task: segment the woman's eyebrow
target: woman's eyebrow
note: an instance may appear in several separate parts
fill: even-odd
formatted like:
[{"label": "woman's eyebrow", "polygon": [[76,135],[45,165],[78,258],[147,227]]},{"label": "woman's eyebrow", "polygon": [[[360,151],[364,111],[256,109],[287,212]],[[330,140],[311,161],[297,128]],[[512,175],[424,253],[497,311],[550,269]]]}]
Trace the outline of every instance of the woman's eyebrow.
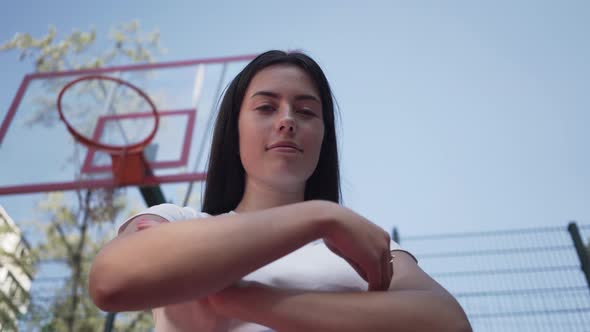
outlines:
[{"label": "woman's eyebrow", "polygon": [[[309,94],[303,94],[295,96],[295,100],[310,100],[315,101],[319,103],[321,103],[320,99],[317,97],[313,95]],[[252,98],[256,96],[264,96],[274,98],[278,98],[281,96],[278,94],[273,92],[267,91],[259,91],[255,93],[249,98]]]}]

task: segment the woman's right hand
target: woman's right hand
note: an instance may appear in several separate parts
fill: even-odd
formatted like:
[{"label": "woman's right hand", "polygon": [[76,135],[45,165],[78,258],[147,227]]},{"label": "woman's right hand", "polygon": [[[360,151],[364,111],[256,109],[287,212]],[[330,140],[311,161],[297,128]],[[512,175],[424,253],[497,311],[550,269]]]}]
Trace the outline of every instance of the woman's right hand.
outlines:
[{"label": "woman's right hand", "polygon": [[370,291],[387,290],[393,275],[393,267],[391,262],[390,235],[378,226],[351,210],[347,208],[334,203],[329,203],[329,221],[322,231],[324,242],[328,248],[348,262],[357,272],[364,279],[368,282]]}]

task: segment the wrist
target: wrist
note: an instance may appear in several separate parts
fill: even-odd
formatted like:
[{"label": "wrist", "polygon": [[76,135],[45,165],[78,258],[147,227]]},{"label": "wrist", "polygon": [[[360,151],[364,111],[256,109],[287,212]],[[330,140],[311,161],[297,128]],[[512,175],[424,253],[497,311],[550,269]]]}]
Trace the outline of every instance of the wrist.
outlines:
[{"label": "wrist", "polygon": [[309,213],[311,217],[309,219],[312,225],[313,233],[315,236],[314,240],[325,238],[333,228],[338,219],[338,213],[341,208],[339,204],[330,201],[318,200],[306,201],[306,204],[309,204]]}]

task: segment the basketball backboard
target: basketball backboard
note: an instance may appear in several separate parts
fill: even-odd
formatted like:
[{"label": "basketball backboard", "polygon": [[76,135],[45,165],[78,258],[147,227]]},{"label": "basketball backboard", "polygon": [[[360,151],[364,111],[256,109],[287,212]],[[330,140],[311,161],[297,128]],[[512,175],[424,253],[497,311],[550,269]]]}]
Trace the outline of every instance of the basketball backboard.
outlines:
[{"label": "basketball backboard", "polygon": [[[110,156],[104,152],[88,148],[75,140],[60,119],[56,105],[59,94],[63,87],[74,80],[90,75],[101,75],[123,80],[132,84],[145,93],[154,104],[159,115],[159,124],[156,134],[144,154],[153,173],[135,185],[153,185],[166,183],[199,181],[204,179],[211,132],[220,96],[231,80],[255,55],[190,60],[185,61],[134,65],[82,70],[30,74],[25,76],[9,108],[0,122],[0,195],[120,186],[113,178]],[[137,131],[147,131],[130,122],[145,119],[150,115],[131,98],[121,98],[124,108],[134,115],[118,112],[102,115],[85,106],[88,102],[87,91],[80,87],[69,95],[69,104],[80,103],[71,114],[78,123],[87,130],[87,135],[95,139],[102,138],[110,127],[117,126],[123,133],[127,132],[127,123]],[[113,89],[103,87],[103,92],[94,95],[94,103],[112,103],[108,91]]]}]

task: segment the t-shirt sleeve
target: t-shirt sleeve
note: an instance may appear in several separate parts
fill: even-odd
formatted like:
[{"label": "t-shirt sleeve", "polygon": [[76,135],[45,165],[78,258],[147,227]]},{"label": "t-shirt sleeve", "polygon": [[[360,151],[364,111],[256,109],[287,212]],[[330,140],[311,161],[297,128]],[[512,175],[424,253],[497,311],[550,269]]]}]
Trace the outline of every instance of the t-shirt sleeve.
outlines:
[{"label": "t-shirt sleeve", "polygon": [[410,252],[409,251],[404,249],[396,242],[392,240],[391,239],[390,249],[392,253],[395,251],[402,251],[408,254],[418,263],[418,261],[414,255]]},{"label": "t-shirt sleeve", "polygon": [[155,215],[160,217],[170,222],[192,219],[207,217],[210,216],[206,213],[202,212],[198,212],[190,207],[181,207],[173,204],[167,203],[156,205],[151,207],[124,220],[118,228],[117,234],[120,234],[127,226],[130,222],[139,217],[149,215]]}]

